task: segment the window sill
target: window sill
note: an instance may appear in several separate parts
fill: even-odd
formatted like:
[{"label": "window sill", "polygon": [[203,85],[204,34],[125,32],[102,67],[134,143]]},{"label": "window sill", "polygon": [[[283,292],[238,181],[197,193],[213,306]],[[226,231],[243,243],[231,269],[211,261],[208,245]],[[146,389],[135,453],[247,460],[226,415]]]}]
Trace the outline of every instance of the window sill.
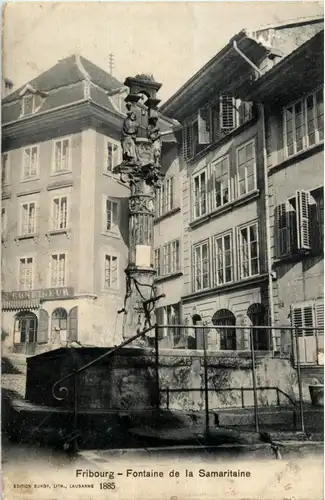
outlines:
[{"label": "window sill", "polygon": [[295,154],[272,166],[269,166],[268,171],[268,176],[272,175],[276,172],[291,165],[291,164],[304,159],[307,158],[315,153],[324,149],[324,141],[303,150],[298,153]]},{"label": "window sill", "polygon": [[71,180],[64,180],[60,181],[61,180],[54,182],[51,184],[47,185],[46,189],[49,191],[58,189],[65,188],[73,186],[73,181]]},{"label": "window sill", "polygon": [[72,230],[65,228],[67,229],[64,229],[52,230],[46,233],[45,234],[46,237],[49,242],[52,236],[63,234],[65,234],[68,239],[70,239],[71,231]]},{"label": "window sill", "polygon": [[32,176],[34,177],[22,178],[20,182],[22,183],[33,182],[31,181],[36,181],[40,180],[40,177],[38,176]]},{"label": "window sill", "polygon": [[181,211],[180,207],[176,207],[171,210],[159,216],[154,219],[154,224],[157,224],[163,220],[172,216],[177,213]]},{"label": "window sill", "polygon": [[220,207],[189,223],[190,228],[194,228],[208,221],[209,220],[217,218],[225,213],[229,212],[235,208],[250,202],[258,198],[260,194],[260,190],[256,189],[248,193]]},{"label": "window sill", "polygon": [[101,234],[106,237],[111,237],[117,239],[121,239],[121,235],[119,233],[111,232],[113,231],[108,231],[106,232],[102,231]]},{"label": "window sill", "polygon": [[179,271],[177,272],[162,276],[158,276],[154,278],[154,281],[159,283],[173,279],[177,278],[184,275],[183,274],[181,271]]},{"label": "window sill", "polygon": [[3,191],[2,194],[1,199],[3,200],[10,199],[11,197],[11,192],[7,191]]},{"label": "window sill", "polygon": [[19,242],[23,240],[33,239],[35,243],[37,243],[39,239],[39,233],[31,233],[33,234],[20,235],[13,239],[19,246]]},{"label": "window sill", "polygon": [[189,294],[181,297],[184,302],[194,300],[192,299],[201,298],[217,294],[220,292],[230,291],[233,290],[243,288],[250,285],[254,285],[258,283],[263,282],[268,279],[268,273],[263,273],[265,274],[260,274],[255,276],[242,279],[240,281],[236,281],[211,288],[209,288],[195,292]]},{"label": "window sill", "polygon": [[54,177],[67,174],[72,174],[72,170],[70,169],[66,170],[58,171],[53,171],[50,176],[53,177]]}]

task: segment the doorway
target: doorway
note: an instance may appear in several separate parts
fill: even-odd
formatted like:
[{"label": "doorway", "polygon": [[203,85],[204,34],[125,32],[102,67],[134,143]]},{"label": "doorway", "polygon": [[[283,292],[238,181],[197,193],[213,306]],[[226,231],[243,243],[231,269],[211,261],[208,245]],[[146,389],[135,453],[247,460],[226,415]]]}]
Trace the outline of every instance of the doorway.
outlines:
[{"label": "doorway", "polygon": [[38,323],[37,316],[33,313],[29,311],[22,311],[17,314],[15,318],[14,331],[14,352],[28,354],[34,354],[36,349],[37,341],[37,337]]}]

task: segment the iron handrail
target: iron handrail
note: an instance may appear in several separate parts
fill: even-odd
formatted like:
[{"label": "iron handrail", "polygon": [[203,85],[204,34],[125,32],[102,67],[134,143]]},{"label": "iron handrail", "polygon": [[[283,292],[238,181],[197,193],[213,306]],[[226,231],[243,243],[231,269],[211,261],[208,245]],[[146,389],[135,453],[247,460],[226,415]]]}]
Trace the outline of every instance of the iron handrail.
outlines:
[{"label": "iron handrail", "polygon": [[145,329],[126,340],[117,346],[116,346],[102,355],[96,358],[90,362],[64,376],[54,383],[52,387],[52,394],[55,399],[62,401],[67,397],[68,393],[68,388],[63,386],[59,388],[59,392],[64,394],[61,397],[55,394],[56,388],[59,384],[68,379],[87,369],[101,360],[111,355],[119,350],[125,346],[131,343],[138,338],[144,335],[156,327],[154,325]]}]

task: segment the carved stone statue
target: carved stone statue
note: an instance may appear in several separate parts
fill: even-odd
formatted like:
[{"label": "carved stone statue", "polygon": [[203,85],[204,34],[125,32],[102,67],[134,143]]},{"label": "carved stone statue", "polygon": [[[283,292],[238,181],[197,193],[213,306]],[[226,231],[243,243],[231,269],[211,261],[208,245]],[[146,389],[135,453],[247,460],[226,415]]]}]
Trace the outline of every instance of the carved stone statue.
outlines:
[{"label": "carved stone statue", "polygon": [[150,141],[152,145],[152,154],[155,166],[159,167],[161,158],[161,150],[162,146],[161,141],[161,133],[159,128],[157,125],[158,117],[154,116],[148,118],[148,123],[147,134]]},{"label": "carved stone statue", "polygon": [[138,158],[137,157],[136,141],[137,133],[139,128],[139,124],[137,121],[137,117],[135,113],[131,111],[131,107],[128,102],[127,109],[128,109],[127,116],[124,121],[122,129],[121,138],[121,142],[123,154],[123,160],[132,162],[136,162]]}]

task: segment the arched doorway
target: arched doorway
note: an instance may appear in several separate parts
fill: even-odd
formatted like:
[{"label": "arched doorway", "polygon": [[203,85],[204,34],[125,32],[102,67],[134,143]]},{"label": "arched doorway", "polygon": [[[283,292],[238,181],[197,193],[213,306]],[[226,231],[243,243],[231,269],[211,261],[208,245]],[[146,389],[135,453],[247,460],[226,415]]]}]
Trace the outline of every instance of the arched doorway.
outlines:
[{"label": "arched doorway", "polygon": [[52,314],[51,323],[52,340],[54,343],[58,343],[61,341],[65,342],[67,339],[67,329],[68,315],[65,309],[60,307],[55,309]]},{"label": "arched doorway", "polygon": [[235,328],[231,328],[223,329],[221,327],[219,331],[220,335],[220,350],[236,350],[236,330],[235,326],[236,324],[236,319],[234,315],[230,310],[226,309],[220,309],[213,315],[212,319],[212,323],[217,326],[232,326]]},{"label": "arched doorway", "polygon": [[[248,307],[247,311],[247,315],[251,321],[253,327],[263,326],[267,326],[266,310],[263,304],[257,303],[253,303]],[[269,330],[261,328],[253,328],[253,334],[254,350],[268,350],[269,346]]]},{"label": "arched doorway", "polygon": [[17,313],[15,317],[14,330],[14,348],[15,352],[34,353],[37,340],[38,324],[38,320],[36,315],[30,311],[22,311]]},{"label": "arched doorway", "polygon": [[[192,329],[192,335],[188,335],[188,348],[191,349],[203,349],[203,341],[202,337],[203,333],[202,329],[194,328],[196,329]],[[193,326],[202,324],[202,319],[200,315],[195,313],[192,317],[192,322]]]}]

